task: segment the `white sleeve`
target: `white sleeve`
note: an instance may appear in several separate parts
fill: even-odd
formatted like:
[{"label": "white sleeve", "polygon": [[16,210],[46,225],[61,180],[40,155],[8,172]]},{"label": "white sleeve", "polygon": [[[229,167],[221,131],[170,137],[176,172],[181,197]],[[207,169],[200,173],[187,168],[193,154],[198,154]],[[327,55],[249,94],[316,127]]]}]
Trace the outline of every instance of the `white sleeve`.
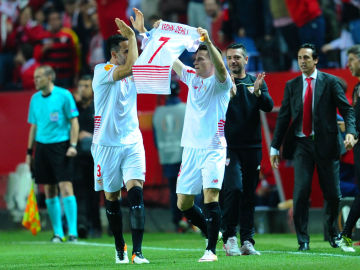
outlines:
[{"label": "white sleeve", "polygon": [[180,77],[180,80],[186,84],[186,85],[190,85],[189,84],[191,80],[195,75],[196,73],[195,69],[192,68],[188,66],[184,66],[183,71],[182,69],[182,73]]},{"label": "white sleeve", "polygon": [[215,83],[216,89],[218,89],[226,91],[231,89],[232,85],[232,81],[230,76],[228,72],[226,72],[227,74],[226,80],[223,82],[218,81],[218,80],[214,74],[215,79]]},{"label": "white sleeve", "polygon": [[106,84],[115,82],[114,81],[113,78],[113,73],[116,67],[116,65],[110,64],[100,64],[96,66],[94,72],[94,83],[98,85]]}]

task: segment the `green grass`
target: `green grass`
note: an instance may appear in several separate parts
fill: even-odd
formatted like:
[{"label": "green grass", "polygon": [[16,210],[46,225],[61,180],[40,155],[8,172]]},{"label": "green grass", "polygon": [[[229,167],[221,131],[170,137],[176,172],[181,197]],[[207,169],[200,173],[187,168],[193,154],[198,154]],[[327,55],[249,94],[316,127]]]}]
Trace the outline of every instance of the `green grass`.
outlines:
[{"label": "green grass", "polygon": [[[279,269],[291,270],[296,269],[306,270],[335,269],[360,269],[360,248],[356,248],[356,253],[343,253],[340,249],[334,249],[325,241],[321,235],[312,235],[310,244],[311,250],[307,252],[297,252],[297,245],[296,236],[292,234],[273,234],[257,235],[255,239],[257,241],[256,248],[263,254],[260,256],[250,256],[226,257],[220,243],[217,245],[218,262],[208,263],[197,263],[198,259],[203,255],[205,242],[199,234],[145,233],[143,247],[143,255],[152,262],[148,265],[115,265],[113,239],[107,236],[97,239],[82,241],[76,244],[65,243],[61,244],[53,244],[48,241],[52,236],[51,232],[41,232],[38,236],[33,236],[27,231],[20,230],[18,231],[0,231],[0,269],[126,269],[179,269],[183,270],[196,269],[242,269],[260,269],[264,270]],[[129,247],[129,254],[131,251],[131,236],[126,234],[125,239]]]}]

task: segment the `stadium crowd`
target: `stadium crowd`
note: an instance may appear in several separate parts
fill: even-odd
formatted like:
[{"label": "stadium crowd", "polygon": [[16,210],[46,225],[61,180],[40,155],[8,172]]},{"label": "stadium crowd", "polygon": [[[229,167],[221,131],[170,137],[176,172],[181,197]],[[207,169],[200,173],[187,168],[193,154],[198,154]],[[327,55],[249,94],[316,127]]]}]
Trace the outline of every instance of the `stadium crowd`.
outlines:
[{"label": "stadium crowd", "polygon": [[[298,70],[296,63],[297,47],[306,41],[314,44],[321,50],[319,67],[345,67],[346,49],[355,44],[360,43],[360,6],[359,1],[339,0],[328,1],[296,0],[259,0],[255,1],[245,0],[179,0],[173,1],[161,0],[97,1],[93,0],[0,0],[1,31],[0,54],[0,91],[8,90],[34,90],[33,78],[34,69],[41,64],[49,64],[57,73],[56,85],[73,88],[75,86],[79,76],[90,73],[96,64],[104,61],[104,41],[117,30],[112,26],[113,17],[118,17],[127,22],[134,6],[145,11],[145,25],[149,27],[154,19],[159,18],[170,21],[183,23],[196,27],[200,26],[208,30],[215,45],[223,50],[232,42],[243,43],[247,49],[250,59],[247,71],[275,71]],[[189,61],[190,56],[181,58]]]}]

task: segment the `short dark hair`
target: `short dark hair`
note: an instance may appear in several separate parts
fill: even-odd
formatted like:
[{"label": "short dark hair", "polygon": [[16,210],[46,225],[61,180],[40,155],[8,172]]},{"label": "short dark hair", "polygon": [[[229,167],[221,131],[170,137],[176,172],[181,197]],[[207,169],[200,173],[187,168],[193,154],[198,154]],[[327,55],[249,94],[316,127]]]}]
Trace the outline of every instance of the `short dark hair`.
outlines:
[{"label": "short dark hair", "polygon": [[119,49],[119,43],[125,41],[129,40],[123,36],[119,34],[116,34],[109,37],[106,43],[106,51],[107,57],[105,58],[110,59],[111,57],[111,51],[118,51]]},{"label": "short dark hair", "polygon": [[246,57],[247,57],[247,51],[245,47],[242,43],[233,43],[229,45],[228,45],[226,49],[226,51],[230,49],[242,49],[243,52],[243,56]]},{"label": "short dark hair", "polygon": [[347,55],[352,54],[356,55],[358,59],[359,58],[360,60],[360,44],[355,44],[357,45],[354,45],[347,50]]},{"label": "short dark hair", "polygon": [[[197,49],[196,53],[201,50],[206,51],[208,51],[208,49],[206,45],[205,44],[201,44],[198,48],[198,51]],[[221,56],[222,52],[218,47],[214,45],[217,50],[220,54]]]},{"label": "short dark hair", "polygon": [[89,80],[92,80],[93,78],[93,76],[89,74],[85,74],[81,76],[79,80],[79,81],[82,80],[87,80],[85,81]]},{"label": "short dark hair", "polygon": [[300,46],[299,50],[303,48],[310,49],[312,50],[312,56],[314,60],[318,59],[318,53],[317,49],[315,45],[311,43],[305,43]]}]

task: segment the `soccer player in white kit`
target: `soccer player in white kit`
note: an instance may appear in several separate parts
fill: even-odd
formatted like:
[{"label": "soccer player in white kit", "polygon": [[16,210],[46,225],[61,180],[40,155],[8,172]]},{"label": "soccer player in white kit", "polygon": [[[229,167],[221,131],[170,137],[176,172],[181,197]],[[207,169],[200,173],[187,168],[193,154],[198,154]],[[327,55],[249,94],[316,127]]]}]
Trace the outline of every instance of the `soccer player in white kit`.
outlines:
[{"label": "soccer player in white kit", "polygon": [[[193,224],[199,227],[208,240],[206,250],[199,262],[217,261],[216,248],[220,226],[221,214],[219,204],[219,193],[223,180],[226,158],[226,142],[224,134],[225,117],[230,97],[230,90],[232,86],[232,80],[227,71],[219,51],[212,43],[205,29],[197,28],[205,43],[200,46],[195,56],[194,65],[195,69],[185,66],[178,59],[172,67],[180,78],[189,87],[181,144],[184,148],[182,158],[182,163],[177,181],[177,191],[178,198],[177,203],[178,207]],[[194,203],[194,196],[200,193],[202,188],[204,193],[204,215]]]},{"label": "soccer player in white kit", "polygon": [[145,153],[137,116],[137,94],[131,75],[132,67],[138,56],[138,52],[135,35],[132,29],[119,19],[114,19],[121,35],[115,35],[109,38],[107,46],[111,57],[109,62],[97,65],[94,71],[93,88],[94,92],[95,118],[93,143],[91,151],[94,159],[95,191],[104,190],[106,199],[105,203],[107,218],[115,239],[115,263],[129,263],[127,252],[127,247],[124,240],[122,230],[122,216],[119,199],[121,195],[120,191],[124,182],[128,192],[128,198],[130,205],[130,222],[132,234],[133,249],[132,254],[132,263],[139,264],[150,262],[142,256],[141,246],[143,237],[145,217],[143,199],[143,184],[145,180]]}]

